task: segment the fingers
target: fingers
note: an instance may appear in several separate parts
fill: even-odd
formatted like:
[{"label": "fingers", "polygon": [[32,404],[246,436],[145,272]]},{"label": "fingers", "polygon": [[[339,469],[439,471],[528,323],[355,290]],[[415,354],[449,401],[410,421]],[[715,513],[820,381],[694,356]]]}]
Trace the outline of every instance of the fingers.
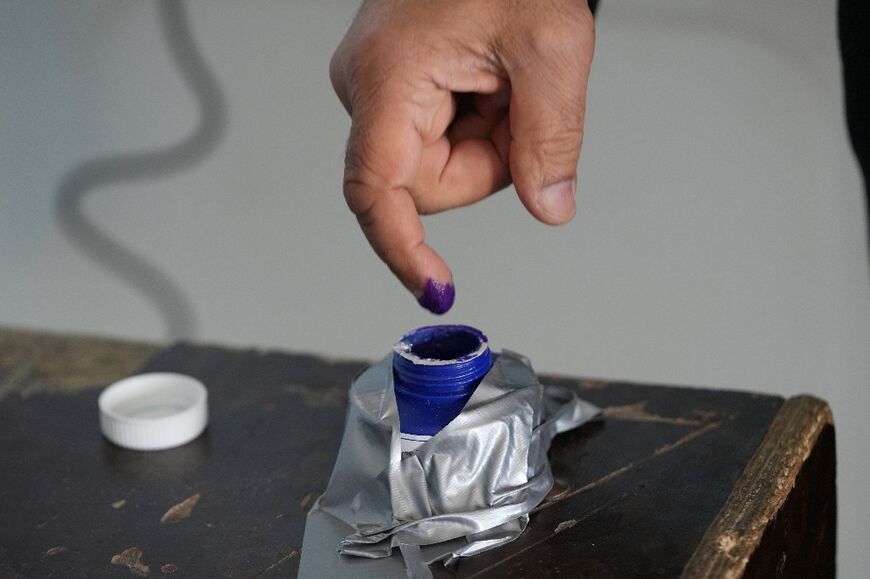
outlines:
[{"label": "fingers", "polygon": [[575,176],[582,140],[587,80],[594,42],[594,28],[588,8],[575,0],[551,0],[546,3],[517,3],[448,1],[432,3],[421,0],[366,0],[330,64],[330,76],[337,94],[352,117],[344,183],[346,200],[375,251],[424,306],[440,314],[453,304],[452,274],[442,259],[427,245],[419,215],[467,205],[501,189],[513,179],[522,202],[532,214],[545,223],[560,224],[569,221],[575,213]]},{"label": "fingers", "polygon": [[435,313],[444,313],[452,306],[454,293],[451,272],[440,256],[425,243],[424,231],[415,202],[407,188],[417,179],[423,148],[423,140],[416,126],[413,111],[405,103],[389,100],[378,100],[377,105],[355,111],[347,152],[344,182],[345,197],[349,207],[354,212],[363,231],[374,250],[424,307]]},{"label": "fingers", "polygon": [[349,203],[358,216],[358,220],[365,235],[376,252],[405,286],[414,294],[421,306],[437,314],[445,313],[452,306],[455,293],[450,270],[439,255],[424,242],[424,230],[413,201],[404,188],[387,189],[375,188],[365,181],[347,181],[344,187],[350,199],[374,199],[373,203],[361,211]]},{"label": "fingers", "polygon": [[510,175],[507,164],[507,158],[510,140],[507,113],[508,96],[498,95],[476,95],[473,108],[457,118],[443,137],[423,150],[419,176],[410,190],[420,214],[429,214],[472,204],[505,187],[510,183]]},{"label": "fingers", "polygon": [[571,220],[575,213],[576,172],[582,143],[587,81],[594,43],[594,29],[591,17],[587,9],[553,22],[542,30],[536,28],[534,37],[521,38],[522,48],[516,48],[506,56],[512,88],[510,111],[510,170],[518,195],[528,210],[542,222],[553,225],[563,224]]},{"label": "fingers", "polygon": [[[352,128],[347,151],[344,187],[347,203],[355,214],[371,246],[405,286],[416,296],[420,304],[436,314],[444,313],[451,307],[455,294],[451,272],[440,256],[426,244],[424,230],[419,215],[470,204],[507,185],[510,176],[505,161],[509,144],[505,97],[481,98],[479,111],[464,116],[453,127],[461,138],[452,143],[445,133],[453,115],[453,96],[443,90],[439,101],[437,89],[434,94],[426,99],[432,106],[421,109],[410,99],[403,98],[400,91],[366,102],[355,103]],[[490,137],[500,124],[498,146]],[[431,135],[442,135],[430,143]]]}]

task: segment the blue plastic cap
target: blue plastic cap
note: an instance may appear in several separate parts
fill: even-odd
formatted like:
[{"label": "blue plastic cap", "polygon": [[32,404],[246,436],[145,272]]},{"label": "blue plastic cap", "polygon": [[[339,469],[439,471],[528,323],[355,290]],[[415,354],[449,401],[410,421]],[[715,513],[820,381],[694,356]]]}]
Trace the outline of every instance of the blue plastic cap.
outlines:
[{"label": "blue plastic cap", "polygon": [[486,336],[477,329],[463,325],[437,325],[419,328],[403,336],[394,346],[393,363],[395,391],[400,421],[401,432],[418,435],[435,435],[459,414],[478,385],[492,365],[492,356]]}]

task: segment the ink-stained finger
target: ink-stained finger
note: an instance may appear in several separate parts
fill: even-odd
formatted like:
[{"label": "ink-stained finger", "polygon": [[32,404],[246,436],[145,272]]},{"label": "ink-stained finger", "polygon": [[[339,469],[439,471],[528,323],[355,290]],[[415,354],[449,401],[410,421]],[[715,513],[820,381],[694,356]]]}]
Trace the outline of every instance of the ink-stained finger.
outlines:
[{"label": "ink-stained finger", "polygon": [[417,179],[422,156],[423,142],[414,120],[414,111],[405,103],[380,100],[377,107],[370,109],[359,108],[355,110],[345,165],[344,192],[349,208],[355,213],[364,233],[374,250],[424,307],[435,313],[444,313],[451,307],[453,299],[452,275],[441,257],[425,243],[424,231],[415,203],[407,187]]}]

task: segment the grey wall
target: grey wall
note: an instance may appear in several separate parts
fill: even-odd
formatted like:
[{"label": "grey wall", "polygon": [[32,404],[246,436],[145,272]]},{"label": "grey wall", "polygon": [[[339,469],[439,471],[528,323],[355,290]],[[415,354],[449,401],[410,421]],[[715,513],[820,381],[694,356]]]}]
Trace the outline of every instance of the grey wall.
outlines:
[{"label": "grey wall", "polygon": [[[466,210],[427,218],[428,238],[454,268],[458,303],[444,319],[484,328],[495,344],[527,353],[541,371],[793,394],[810,391],[831,401],[838,425],[841,577],[861,577],[870,563],[865,547],[870,505],[866,454],[870,334],[870,302],[861,185],[843,125],[834,0],[640,1],[604,0],[598,21],[598,42],[589,95],[586,140],[580,169],[578,218],[567,227],[552,230],[528,217],[510,190]],[[240,345],[259,345],[358,357],[379,357],[402,331],[435,320],[416,305],[368,248],[341,196],[342,150],[349,123],[328,83],[327,60],[355,11],[355,2],[193,2],[190,15],[197,40],[222,86],[228,105],[227,131],[213,154],[181,173],[94,189],[85,199],[85,214],[164,273],[192,306],[195,320],[183,337]],[[62,236],[52,214],[55,194],[67,173],[87,158],[159,147],[182,140],[197,125],[197,106],[168,57],[153,3],[114,0],[44,3],[22,0],[0,8],[0,324],[157,339],[170,337],[158,312],[141,294],[83,256]]]}]

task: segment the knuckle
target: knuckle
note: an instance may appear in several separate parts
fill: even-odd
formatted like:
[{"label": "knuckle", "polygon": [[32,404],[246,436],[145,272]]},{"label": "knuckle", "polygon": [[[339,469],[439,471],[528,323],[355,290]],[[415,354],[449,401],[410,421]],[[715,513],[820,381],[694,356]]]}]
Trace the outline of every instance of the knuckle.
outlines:
[{"label": "knuckle", "polygon": [[404,89],[405,76],[402,66],[401,59],[397,59],[395,54],[379,55],[376,48],[364,53],[357,52],[346,59],[343,69],[343,77],[347,85],[348,98],[354,110],[358,108],[366,110],[375,109],[377,104],[387,95],[400,93]]},{"label": "knuckle", "polygon": [[581,62],[592,55],[590,53],[594,44],[594,22],[587,5],[574,1],[558,1],[550,3],[547,9],[529,16],[521,27],[520,40],[525,47],[528,58],[550,60],[554,59],[571,63]]},{"label": "knuckle", "polygon": [[523,147],[528,155],[532,158],[538,167],[553,167],[560,170],[576,166],[583,137],[583,127],[575,127],[561,126],[544,133],[534,134],[527,140]]},{"label": "knuckle", "polygon": [[358,217],[361,224],[365,224],[366,218],[370,215],[373,202],[362,194],[362,183],[345,178],[344,183],[344,195],[346,203],[351,212]]},{"label": "knuckle", "polygon": [[345,168],[343,182],[343,188],[345,200],[350,210],[362,220],[370,213],[374,203],[374,199],[370,192],[374,173],[368,166],[365,155],[361,154],[358,147],[349,145],[345,158]]},{"label": "knuckle", "polygon": [[336,50],[331,57],[329,64],[329,76],[333,89],[337,94],[342,95],[344,90],[343,67],[339,50]]},{"label": "knuckle", "polygon": [[368,129],[367,123],[361,122],[355,116],[354,124],[345,154],[345,173],[353,178],[370,184],[374,187],[388,187],[396,184],[402,180],[402,165],[384,154],[382,148],[378,147]]},{"label": "knuckle", "polygon": [[523,73],[537,77],[543,82],[561,83],[568,82],[583,81],[587,78],[594,51],[595,34],[592,19],[583,12],[576,10],[572,13],[534,15],[502,39],[497,49],[503,56],[506,69],[509,75]]},{"label": "knuckle", "polygon": [[372,196],[366,183],[346,177],[344,178],[344,197],[347,205],[350,210],[356,217],[359,224],[364,227],[371,225],[374,221],[373,217],[376,198]]},{"label": "knuckle", "polygon": [[395,163],[390,163],[382,156],[377,153],[377,148],[373,146],[371,140],[352,131],[345,154],[345,167],[343,181],[343,188],[345,200],[349,208],[363,224],[368,222],[374,206],[378,198],[384,192],[392,190],[401,179],[401,172]]},{"label": "knuckle", "polygon": [[383,32],[374,32],[357,41],[349,52],[347,59],[346,68],[349,75],[357,81],[365,81],[380,75],[384,64],[391,61],[392,57],[389,45],[393,42]]},{"label": "knuckle", "polygon": [[361,183],[345,180],[344,189],[344,194],[346,202],[350,210],[356,217],[358,223],[363,227],[368,227],[374,223],[374,218],[373,220],[375,200],[363,192],[365,186]]}]

